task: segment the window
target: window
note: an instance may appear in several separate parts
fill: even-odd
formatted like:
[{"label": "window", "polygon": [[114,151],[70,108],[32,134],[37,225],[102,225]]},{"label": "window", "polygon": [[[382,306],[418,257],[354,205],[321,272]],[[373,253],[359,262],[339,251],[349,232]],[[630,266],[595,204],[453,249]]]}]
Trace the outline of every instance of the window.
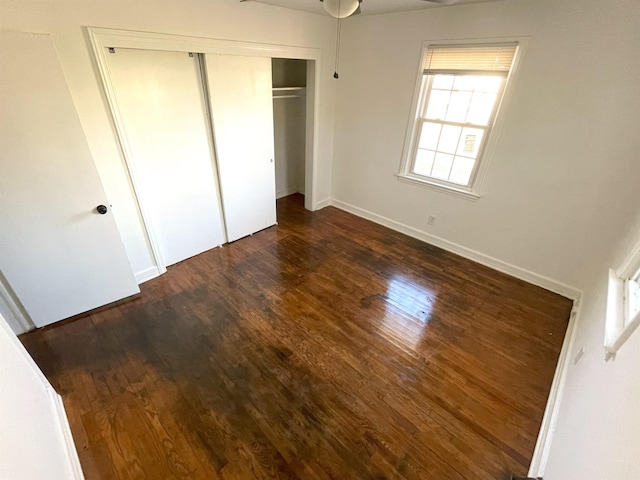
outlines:
[{"label": "window", "polygon": [[625,307],[625,324],[631,324],[640,314],[640,269],[638,269],[631,277],[625,280],[625,294],[624,299],[626,304]]},{"label": "window", "polygon": [[518,47],[517,43],[475,45],[431,45],[426,48],[423,58],[421,82],[412,124],[409,144],[405,146],[405,156],[399,177],[461,192],[472,192],[479,168],[507,83]]},{"label": "window", "polygon": [[615,354],[640,324],[640,242],[634,250],[634,254],[630,258],[626,265],[619,271],[610,270],[607,304],[605,349],[609,355]]}]

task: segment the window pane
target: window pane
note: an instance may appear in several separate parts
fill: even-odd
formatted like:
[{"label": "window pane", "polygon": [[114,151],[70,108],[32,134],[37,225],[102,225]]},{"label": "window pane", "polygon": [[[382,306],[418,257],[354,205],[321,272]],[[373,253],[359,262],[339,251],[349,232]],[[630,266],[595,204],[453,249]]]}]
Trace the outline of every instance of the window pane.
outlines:
[{"label": "window pane", "polygon": [[629,319],[632,319],[640,310],[640,284],[632,279],[626,281],[628,290],[627,294],[628,300],[628,309]]},{"label": "window pane", "polygon": [[498,93],[503,79],[503,77],[481,76],[477,76],[475,81],[474,90],[478,92]]},{"label": "window pane", "polygon": [[449,181],[462,185],[468,185],[470,180],[471,175],[475,163],[474,159],[464,157],[456,156],[454,160],[453,166],[451,170]]},{"label": "window pane", "polygon": [[439,138],[442,125],[440,124],[428,122],[423,122],[419,142],[419,149],[425,149],[436,150],[438,143]]},{"label": "window pane", "polygon": [[431,175],[432,177],[444,180],[448,180],[450,171],[453,163],[454,156],[452,155],[437,152],[436,154],[432,172]]},{"label": "window pane", "polygon": [[450,153],[452,154],[456,152],[458,145],[462,128],[462,127],[447,125],[442,125],[442,131],[438,145],[437,150],[440,152]]},{"label": "window pane", "polygon": [[465,120],[470,103],[472,94],[471,92],[463,92],[455,91],[451,93],[451,97],[445,118],[447,121],[463,123]]},{"label": "window pane", "polygon": [[415,161],[413,172],[417,174],[427,176],[431,176],[431,172],[434,160],[435,152],[430,150],[418,149]]},{"label": "window pane", "polygon": [[466,121],[478,125],[487,125],[491,116],[497,96],[496,94],[488,93],[474,93],[471,102]]},{"label": "window pane", "polygon": [[435,119],[444,119],[447,109],[451,92],[442,90],[438,90],[432,89],[428,102],[428,104],[425,116],[426,118]]},{"label": "window pane", "polygon": [[467,157],[476,158],[483,140],[484,130],[476,128],[464,127],[462,131],[456,152],[459,155]]},{"label": "window pane", "polygon": [[455,76],[451,75],[433,75],[432,89],[438,89],[449,90],[452,88]]},{"label": "window pane", "polygon": [[456,76],[453,88],[455,90],[474,91],[475,80],[478,78],[474,76]]}]

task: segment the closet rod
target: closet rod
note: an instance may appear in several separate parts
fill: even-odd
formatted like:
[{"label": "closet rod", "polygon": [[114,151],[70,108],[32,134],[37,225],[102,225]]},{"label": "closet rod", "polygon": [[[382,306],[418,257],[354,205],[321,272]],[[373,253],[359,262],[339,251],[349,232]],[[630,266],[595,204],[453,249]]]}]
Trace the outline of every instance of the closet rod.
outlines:
[{"label": "closet rod", "polygon": [[273,96],[273,99],[286,98],[305,98],[305,96],[303,95],[276,95],[278,96]]}]

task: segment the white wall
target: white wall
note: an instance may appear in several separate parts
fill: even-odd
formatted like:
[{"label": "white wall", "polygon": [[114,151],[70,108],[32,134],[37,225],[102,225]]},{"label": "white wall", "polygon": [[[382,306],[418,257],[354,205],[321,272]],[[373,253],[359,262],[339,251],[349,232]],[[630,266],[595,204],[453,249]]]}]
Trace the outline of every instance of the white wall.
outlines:
[{"label": "white wall", "polygon": [[0,392],[0,479],[39,480],[45,479],[56,480],[69,480],[82,478],[79,462],[73,444],[67,421],[58,396],[0,315]]},{"label": "white wall", "polygon": [[[628,213],[624,206],[637,202],[640,174],[637,138],[640,66],[636,60],[640,41],[638,2],[633,0],[606,2],[599,0],[506,0],[508,1],[377,16],[362,16],[344,22],[336,126],[333,198],[500,260],[575,287],[584,288],[599,270],[596,261],[623,232]],[[482,190],[484,197],[475,203],[421,187],[399,183],[394,175],[398,173],[423,40],[526,36],[530,37],[511,99]],[[426,220],[428,213],[437,216],[435,226],[427,229]]]},{"label": "white wall", "polygon": [[125,247],[135,273],[146,272],[155,265],[142,227],[140,214],[135,203],[107,106],[93,61],[83,26],[103,27],[207,37],[212,38],[317,48],[321,48],[321,78],[318,90],[322,100],[318,114],[320,136],[316,139],[319,163],[316,167],[317,182],[316,197],[319,201],[330,198],[332,172],[331,167],[336,83],[332,77],[331,60],[335,43],[333,22],[325,16],[313,15],[249,2],[243,3],[229,0],[139,1],[134,2],[122,0],[100,1],[61,0],[54,2],[43,0],[3,0],[0,4],[1,28],[7,30],[29,31],[51,34],[94,159],[113,209]]},{"label": "white wall", "polygon": [[[640,386],[640,332],[636,331],[621,348],[613,360],[605,361],[603,345],[607,290],[607,267],[619,267],[624,257],[630,250],[631,242],[640,239],[640,215],[634,228],[630,228],[625,242],[619,242],[619,247],[610,253],[610,261],[600,266],[600,274],[585,291],[584,300],[578,322],[565,382],[562,402],[548,460],[544,474],[545,480],[640,478]],[[581,347],[585,347],[585,355],[575,364],[574,357]],[[636,212],[640,214],[640,208],[636,207]]]},{"label": "white wall", "polygon": [[[423,232],[583,290],[583,305],[577,324],[559,417],[544,478],[550,480],[640,478],[640,333],[636,332],[614,360],[606,363],[603,350],[607,268],[617,267],[640,233],[640,144],[637,133],[640,122],[640,64],[637,60],[640,41],[640,3],[633,0],[606,2],[599,0],[509,0],[501,2],[354,19],[343,23],[343,47],[336,121],[333,198]],[[484,196],[476,203],[396,181],[418,67],[421,44],[426,40],[494,37],[529,36],[529,41],[482,191]],[[435,227],[427,231],[426,214],[437,216]],[[576,365],[573,358],[582,345],[587,352]]]}]

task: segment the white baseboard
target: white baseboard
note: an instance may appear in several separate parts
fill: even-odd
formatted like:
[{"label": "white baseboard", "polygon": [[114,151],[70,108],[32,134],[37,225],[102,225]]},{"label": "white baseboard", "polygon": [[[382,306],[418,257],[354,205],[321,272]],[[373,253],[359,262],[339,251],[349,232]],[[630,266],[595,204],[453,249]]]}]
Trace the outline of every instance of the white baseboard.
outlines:
[{"label": "white baseboard", "polygon": [[330,204],[340,209],[369,220],[448,251],[514,277],[558,294],[575,301],[580,297],[580,290],[547,277],[516,266],[434,235],[430,234],[407,225],[336,199],[331,199]]},{"label": "white baseboard", "polygon": [[528,476],[534,478],[543,477],[545,472],[556,426],[568,373],[568,368],[570,364],[570,353],[572,352],[581,310],[582,299],[578,297],[575,301],[556,368],[553,381],[547,402],[541,426],[530,466]]},{"label": "white baseboard", "polygon": [[135,273],[135,278],[138,285],[154,278],[158,277],[160,274],[159,269],[155,266]]},{"label": "white baseboard", "polygon": [[84,480],[84,477],[71,431],[62,399],[60,395],[56,393],[52,387],[48,386],[47,391],[59,426],[59,430],[63,440],[63,448],[69,470],[70,480]]},{"label": "white baseboard", "polygon": [[332,199],[330,198],[327,199],[318,201],[317,201],[315,205],[315,209],[313,210],[319,210],[326,207],[334,204]]},{"label": "white baseboard", "polygon": [[299,192],[299,190],[298,186],[289,186],[285,188],[276,192],[276,199],[279,199]]}]

